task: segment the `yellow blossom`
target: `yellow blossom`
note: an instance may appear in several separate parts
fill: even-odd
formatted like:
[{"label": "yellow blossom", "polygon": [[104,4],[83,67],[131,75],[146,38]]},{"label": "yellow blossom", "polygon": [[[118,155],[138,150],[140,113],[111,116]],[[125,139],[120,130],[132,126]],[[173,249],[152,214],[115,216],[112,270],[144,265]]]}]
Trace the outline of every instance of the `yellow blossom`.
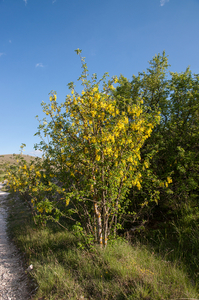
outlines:
[{"label": "yellow blossom", "polygon": [[169,177],[167,177],[167,181],[168,183],[172,183],[172,179]]},{"label": "yellow blossom", "polygon": [[116,76],[114,79],[114,83],[117,83],[118,82],[118,78]]},{"label": "yellow blossom", "polygon": [[100,159],[100,155],[97,155],[96,158],[97,161],[101,160]]},{"label": "yellow blossom", "polygon": [[93,92],[95,92],[99,90],[97,89],[99,88],[95,87],[93,88]]}]

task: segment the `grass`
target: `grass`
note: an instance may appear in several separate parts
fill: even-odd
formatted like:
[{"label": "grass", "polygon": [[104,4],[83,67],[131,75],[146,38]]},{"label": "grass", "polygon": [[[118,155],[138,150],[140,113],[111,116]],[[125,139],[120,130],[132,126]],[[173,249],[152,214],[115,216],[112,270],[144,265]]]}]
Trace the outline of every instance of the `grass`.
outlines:
[{"label": "grass", "polygon": [[149,228],[140,238],[140,241],[144,244],[149,246],[150,245],[156,253],[163,254],[166,260],[173,262],[179,261],[183,266],[189,276],[194,283],[198,290],[199,290],[199,228],[199,207],[190,208],[179,217],[176,216],[172,221],[168,221],[162,224],[159,224],[158,228],[154,229]]},{"label": "grass", "polygon": [[0,182],[3,182],[4,180],[5,173],[1,173],[3,174],[0,174]]},{"label": "grass", "polygon": [[79,241],[72,231],[70,225],[68,230],[64,230],[54,223],[48,223],[46,227],[36,226],[31,219],[31,215],[25,203],[18,198],[11,196],[7,203],[9,207],[8,228],[10,234],[26,257],[26,266],[33,264],[34,268],[31,275],[35,283],[35,294],[33,299],[37,300],[46,299],[50,300],[65,299],[118,299],[146,300],[187,299],[195,299],[199,298],[196,286],[192,285],[186,271],[178,261],[170,261],[164,256],[149,247],[138,242],[131,244],[123,239],[119,239],[113,242],[109,242],[107,248],[103,250],[96,245],[89,249],[77,246]]}]

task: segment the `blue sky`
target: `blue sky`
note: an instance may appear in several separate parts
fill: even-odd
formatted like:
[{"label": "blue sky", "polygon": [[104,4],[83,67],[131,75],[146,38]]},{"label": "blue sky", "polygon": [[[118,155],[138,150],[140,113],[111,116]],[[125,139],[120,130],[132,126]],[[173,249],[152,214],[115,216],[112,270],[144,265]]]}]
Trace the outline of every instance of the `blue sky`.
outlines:
[{"label": "blue sky", "polygon": [[37,130],[38,122],[34,117],[39,114],[40,120],[44,117],[41,106],[41,101],[48,102],[50,90],[57,91],[58,103],[63,102],[68,92],[67,83],[75,80],[81,75],[81,67],[80,60],[73,50],[80,48],[86,59],[90,74],[97,73],[99,79],[105,72],[109,72],[110,76],[122,74],[131,80],[132,75],[145,70],[148,66],[148,62],[155,54],[162,53],[164,49],[169,57],[170,71],[183,72],[189,65],[193,73],[199,73],[199,0],[84,0],[0,0],[0,154],[6,154],[19,153],[21,142],[27,145],[25,154],[35,155],[33,146],[40,141],[34,134]]}]

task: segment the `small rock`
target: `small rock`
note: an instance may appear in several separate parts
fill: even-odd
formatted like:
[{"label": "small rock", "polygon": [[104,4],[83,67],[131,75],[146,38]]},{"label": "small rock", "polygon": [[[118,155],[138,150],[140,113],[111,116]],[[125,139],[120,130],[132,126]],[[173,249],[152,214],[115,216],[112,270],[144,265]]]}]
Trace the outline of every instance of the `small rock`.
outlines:
[{"label": "small rock", "polygon": [[33,265],[32,264],[26,269],[26,273],[27,271],[28,273],[32,271],[33,269]]}]

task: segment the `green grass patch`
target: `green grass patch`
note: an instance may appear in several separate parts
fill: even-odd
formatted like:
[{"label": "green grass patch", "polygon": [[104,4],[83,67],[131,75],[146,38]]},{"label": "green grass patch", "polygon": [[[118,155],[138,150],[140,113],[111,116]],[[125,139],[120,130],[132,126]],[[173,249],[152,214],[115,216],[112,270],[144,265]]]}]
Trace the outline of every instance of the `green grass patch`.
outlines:
[{"label": "green grass patch", "polygon": [[4,178],[5,174],[0,174],[0,182],[3,182],[4,180]]},{"label": "green grass patch", "polygon": [[141,243],[145,245],[157,254],[162,256],[165,260],[170,261],[174,263],[178,262],[188,275],[192,282],[199,291],[199,225],[199,207],[189,207],[186,211],[182,211],[180,215],[175,215],[171,220],[167,219],[166,221],[162,222],[157,222],[149,225],[147,229],[138,237]]},{"label": "green grass patch", "polygon": [[48,223],[46,227],[37,226],[33,223],[29,209],[19,198],[9,197],[8,204],[10,213],[8,219],[9,233],[14,239],[18,246],[25,255],[27,266],[33,264],[34,268],[31,273],[37,288],[34,300],[45,299],[51,300],[64,299],[127,299],[160,300],[186,298],[186,299],[199,298],[196,289],[191,283],[185,271],[176,263],[172,263],[151,251],[147,247],[137,243],[133,245],[122,239],[117,240],[108,244],[107,248],[102,250],[97,246],[87,249],[78,248],[79,241],[72,231],[69,225],[69,230],[65,230],[54,223]]}]

